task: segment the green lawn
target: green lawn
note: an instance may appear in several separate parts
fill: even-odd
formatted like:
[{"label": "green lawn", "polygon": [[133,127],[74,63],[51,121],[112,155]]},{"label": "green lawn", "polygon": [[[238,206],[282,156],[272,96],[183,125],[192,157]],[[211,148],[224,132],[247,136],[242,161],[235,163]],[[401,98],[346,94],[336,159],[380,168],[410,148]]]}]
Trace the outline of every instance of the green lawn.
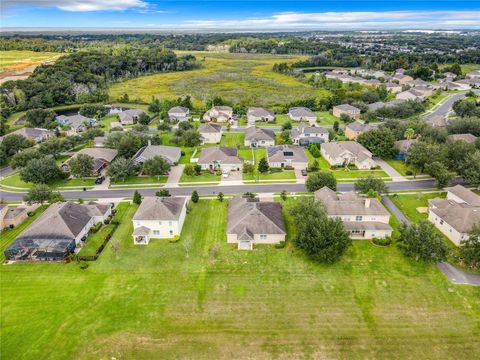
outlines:
[{"label": "green lawn", "polygon": [[[2,357],[6,359],[143,359],[160,358],[231,359],[246,358],[279,359],[320,358],[377,359],[474,359],[480,357],[478,322],[480,317],[480,288],[450,284],[434,265],[419,263],[404,258],[395,247],[377,247],[366,241],[356,241],[341,261],[332,265],[317,265],[308,260],[290,244],[284,249],[276,249],[272,246],[259,246],[250,252],[241,252],[226,243],[226,202],[200,200],[199,204],[192,204],[179,242],[171,243],[165,240],[154,240],[147,246],[134,246],[131,238],[132,226],[129,220],[135,212],[135,206],[130,206],[118,230],[102,255],[84,271],[75,263],[14,264],[0,267],[1,291]],[[294,225],[288,217],[287,227],[292,235]],[[112,250],[113,242],[118,249]]]},{"label": "green lawn", "polygon": [[[243,158],[245,160],[252,160],[253,155],[252,154],[252,150],[248,148],[238,149],[237,154],[238,156]],[[253,150],[256,151],[258,150]]]},{"label": "green lawn", "polygon": [[[84,180],[80,179],[73,179],[64,179],[52,181],[48,185],[56,187],[60,187],[79,186],[91,187],[95,185],[95,178],[88,178]],[[0,185],[3,185],[27,189],[32,187],[34,185],[31,183],[27,183],[21,180],[19,172],[16,172],[11,175],[7,177],[0,181]]]},{"label": "green lawn", "polygon": [[321,112],[317,112],[315,113],[319,116],[318,123],[321,125],[333,125],[335,121],[338,121],[340,124],[340,120],[327,111],[323,111]]},{"label": "green lawn", "polygon": [[[243,132],[224,132],[222,136],[220,144],[221,146],[236,147],[238,146],[243,147],[244,145],[245,133]],[[208,146],[219,146],[216,144],[208,144]]]},{"label": "green lawn", "polygon": [[106,236],[112,229],[115,226],[110,224],[109,225],[105,225],[96,233],[89,235],[85,243],[85,246],[79,251],[78,255],[83,256],[95,256],[96,252],[103,242]]},{"label": "green lawn", "polygon": [[417,208],[428,207],[428,200],[438,197],[444,198],[446,195],[446,193],[419,193],[417,194],[400,194],[396,196],[390,196],[391,199],[396,205],[410,220],[415,222],[417,221],[424,220],[428,218],[428,213],[421,213],[417,211]]},{"label": "green lawn", "polygon": [[169,176],[165,175],[158,178],[155,176],[131,176],[127,178],[123,181],[120,180],[116,182],[112,182],[112,184],[119,185],[141,184],[165,184]]},{"label": "green lawn", "polygon": [[194,182],[192,183],[199,182],[219,182],[220,180],[220,175],[212,174],[209,172],[204,170],[204,171],[199,175],[190,176],[184,173],[182,173],[181,177],[179,182]]},{"label": "green lawn", "polygon": [[118,115],[114,114],[110,115],[108,115],[102,118],[99,122],[103,129],[103,130],[108,131],[110,131],[112,122],[118,122],[119,120]]},{"label": "green lawn", "polygon": [[403,160],[389,159],[384,159],[387,163],[402,175],[405,176],[407,176],[406,172],[410,170],[413,173],[409,166],[407,166]]},{"label": "green lawn", "polygon": [[296,178],[294,170],[285,170],[277,171],[280,169],[275,169],[271,172],[262,174],[257,171],[256,171],[252,174],[243,174],[243,180],[260,180],[258,181],[267,180],[295,180]]}]

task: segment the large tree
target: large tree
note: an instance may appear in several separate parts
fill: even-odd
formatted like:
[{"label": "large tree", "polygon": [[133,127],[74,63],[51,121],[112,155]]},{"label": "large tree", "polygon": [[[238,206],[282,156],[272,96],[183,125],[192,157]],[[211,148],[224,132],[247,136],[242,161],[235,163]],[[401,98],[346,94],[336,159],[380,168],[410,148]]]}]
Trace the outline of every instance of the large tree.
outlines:
[{"label": "large tree", "polygon": [[163,157],[159,156],[154,156],[154,157],[145,161],[143,165],[143,169],[142,170],[144,174],[151,176],[156,176],[158,182],[161,175],[167,175],[170,170],[171,166]]},{"label": "large tree", "polygon": [[469,237],[465,240],[462,241],[460,251],[461,256],[465,264],[466,264],[473,269],[476,270],[480,268],[480,224],[472,229],[469,233]]},{"label": "large tree", "polygon": [[264,156],[263,158],[261,158],[258,164],[258,171],[261,173],[266,173],[268,172],[270,168],[268,162]]},{"label": "large tree", "polygon": [[30,204],[34,203],[38,203],[42,205],[43,203],[48,202],[63,201],[63,197],[59,192],[54,193],[47,185],[43,184],[37,184],[32,187],[24,197],[24,201]]},{"label": "large tree", "polygon": [[435,261],[442,261],[446,258],[448,248],[440,234],[437,231],[433,224],[432,224],[426,220],[423,220],[418,223],[410,225],[402,224],[400,227],[400,235],[397,241],[399,249],[407,256],[416,260]]},{"label": "large tree", "polygon": [[422,141],[411,146],[407,154],[406,161],[407,164],[412,166],[417,171],[424,172],[426,164],[436,161],[442,162],[446,160],[447,155],[447,151],[446,147],[442,144],[428,143]]},{"label": "large tree", "polygon": [[338,260],[345,252],[352,242],[349,236],[349,232],[345,230],[343,223],[339,218],[333,219],[329,218],[320,203],[315,201],[310,197],[298,202],[290,211],[297,229],[296,235],[293,242],[300,248],[312,259],[319,262],[332,263]]},{"label": "large tree", "polygon": [[21,151],[16,154],[11,158],[10,162],[10,166],[13,168],[19,168],[23,167],[31,160],[40,158],[44,156],[37,148],[31,147],[33,148],[28,148]]},{"label": "large tree", "polygon": [[26,115],[26,119],[27,123],[34,127],[40,127],[44,128],[47,127],[51,127],[51,123],[55,120],[56,114],[53,110],[38,108],[36,109],[32,109],[27,111]]},{"label": "large tree", "polygon": [[380,127],[380,128],[369,131],[362,134],[358,137],[357,141],[364,146],[376,156],[388,158],[394,156],[397,151],[395,147],[395,136],[391,130],[385,127]]},{"label": "large tree", "polygon": [[335,176],[330,172],[325,172],[321,171],[319,172],[311,173],[308,177],[306,181],[306,186],[308,191],[313,192],[318,190],[326,186],[335,191],[336,190],[337,182]]},{"label": "large tree", "polygon": [[39,149],[43,154],[52,156],[56,159],[64,152],[69,151],[72,147],[72,142],[67,138],[63,138],[53,137],[55,138],[50,138],[40,144]]},{"label": "large tree", "polygon": [[84,178],[92,176],[94,164],[94,160],[91,156],[84,154],[80,154],[73,158],[69,162],[70,172],[74,177],[79,178]]},{"label": "large tree", "polygon": [[33,146],[34,142],[32,140],[28,139],[21,135],[15,134],[11,134],[4,137],[0,144],[0,150],[7,156],[5,157],[10,157],[22,150]]},{"label": "large tree", "polygon": [[131,158],[142,147],[147,145],[148,141],[148,137],[147,135],[130,132],[113,132],[108,137],[105,142],[105,147],[117,149],[119,157]]},{"label": "large tree", "polygon": [[20,179],[26,182],[31,182],[35,184],[45,184],[62,176],[62,172],[58,167],[54,159],[47,157],[42,158],[30,160],[20,171]]},{"label": "large tree", "polygon": [[464,165],[464,169],[462,170],[462,174],[471,184],[476,186],[480,186],[480,149],[474,152],[467,155],[465,159]]},{"label": "large tree", "polygon": [[439,161],[435,161],[425,165],[425,171],[430,175],[435,178],[436,182],[436,186],[440,189],[448,185],[448,183],[456,176],[455,172],[449,171],[445,165]]},{"label": "large tree", "polygon": [[354,185],[355,189],[356,190],[366,194],[372,191],[378,193],[378,194],[387,193],[388,189],[385,183],[381,178],[372,176],[367,176],[369,177],[359,179]]},{"label": "large tree", "polygon": [[118,158],[112,162],[107,169],[107,175],[114,181],[120,180],[125,181],[125,177],[126,178],[130,176],[135,174],[135,166],[132,160],[123,158]]}]

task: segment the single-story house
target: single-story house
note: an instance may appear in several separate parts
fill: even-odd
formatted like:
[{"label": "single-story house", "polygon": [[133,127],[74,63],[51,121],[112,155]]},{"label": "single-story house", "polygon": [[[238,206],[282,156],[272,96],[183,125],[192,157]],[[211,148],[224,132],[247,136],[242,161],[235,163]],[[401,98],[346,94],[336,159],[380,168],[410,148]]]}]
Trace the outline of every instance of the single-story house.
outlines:
[{"label": "single-story house", "polygon": [[289,109],[288,115],[292,121],[305,121],[314,122],[317,120],[317,116],[314,112],[309,109],[305,107],[293,107]]},{"label": "single-story house", "polygon": [[357,120],[353,122],[346,125],[345,130],[345,136],[350,140],[355,140],[359,137],[358,136],[364,133],[372,130],[376,128],[375,126]]},{"label": "single-story house", "polygon": [[468,239],[468,233],[476,226],[480,225],[480,197],[472,191],[460,185],[457,185],[446,189],[448,190],[446,199],[436,198],[429,200],[429,214],[428,219],[457,246],[461,245],[462,240]]},{"label": "single-story house", "polygon": [[338,195],[328,187],[324,187],[314,193],[315,199],[324,205],[327,213],[330,218],[340,218],[343,222],[345,229],[350,232],[352,239],[361,239],[384,238],[391,235],[393,230],[389,224],[390,214],[376,198],[365,198],[361,197],[353,191]]},{"label": "single-story house", "polygon": [[273,111],[260,107],[251,107],[253,108],[248,108],[247,113],[247,121],[251,122],[260,121],[274,121],[275,119],[275,115]]},{"label": "single-story house", "polygon": [[226,122],[230,121],[233,117],[233,110],[231,107],[227,106],[213,106],[211,109],[206,112],[203,116],[203,120],[208,121],[222,122]]},{"label": "single-story house", "polygon": [[412,89],[420,93],[425,97],[427,97],[432,96],[435,89],[429,86],[417,85],[419,86],[416,86]]},{"label": "single-story house", "polygon": [[102,136],[98,137],[94,137],[93,142],[95,147],[103,147],[107,138],[108,137]]},{"label": "single-story house", "polygon": [[0,143],[5,137],[5,136],[14,135],[20,135],[37,143],[41,142],[53,136],[54,136],[54,132],[46,129],[41,128],[37,128],[25,127],[14,131],[6,135],[0,137]]},{"label": "single-story house", "polygon": [[447,140],[456,141],[464,141],[470,143],[474,143],[477,141],[478,137],[472,134],[468,133],[464,134],[455,134],[449,135],[447,136]]},{"label": "single-story house", "polygon": [[445,79],[450,80],[454,80],[457,76],[457,74],[450,72],[446,72],[442,74]]},{"label": "single-story house", "polygon": [[170,120],[175,121],[187,121],[190,117],[190,112],[189,108],[181,106],[176,106],[168,110],[168,116]]},{"label": "single-story house", "polygon": [[405,100],[417,100],[422,101],[425,99],[425,95],[423,93],[412,88],[412,89],[407,90],[399,93],[396,95],[396,99]]},{"label": "single-story house", "polygon": [[467,78],[472,79],[480,79],[480,70],[476,70],[469,72],[466,76]]},{"label": "single-story house", "polygon": [[381,101],[373,103],[367,105],[369,111],[375,111],[382,108],[387,108],[394,107],[404,102],[406,100],[397,99],[395,100],[394,100],[386,102],[381,102]]},{"label": "single-story house", "polygon": [[333,107],[332,112],[333,116],[340,118],[344,113],[346,115],[353,119],[359,119],[361,110],[349,104],[341,104],[343,105],[338,105]]},{"label": "single-story house", "polygon": [[134,229],[133,234],[134,245],[147,245],[151,238],[171,238],[180,236],[186,215],[188,202],[186,197],[144,197],[132,220]]},{"label": "single-story house", "polygon": [[202,125],[198,128],[198,132],[199,132],[202,138],[202,143],[205,144],[213,144],[220,143],[223,132],[223,130],[222,126],[217,124],[211,123],[207,123]]},{"label": "single-story house", "polygon": [[275,244],[285,240],[286,234],[286,229],[282,211],[282,207],[280,203],[271,201],[260,201],[257,199],[246,198],[239,196],[235,196],[229,200],[228,208],[227,231],[227,242],[237,244],[239,250],[252,250],[254,244]]},{"label": "single-story house", "polygon": [[412,80],[406,83],[412,87],[426,86],[430,85],[429,83],[419,78]]},{"label": "single-story house", "polygon": [[335,166],[344,166],[350,164],[354,164],[359,169],[370,169],[376,166],[375,162],[372,158],[372,153],[360,144],[354,141],[341,141],[339,142],[330,142],[321,144],[321,154],[330,165]]},{"label": "single-story house", "polygon": [[432,126],[433,127],[446,127],[448,123],[446,116],[442,115],[434,115],[428,119],[428,121]]},{"label": "single-story house", "polygon": [[55,119],[57,123],[64,126],[67,126],[71,129],[67,133],[68,136],[74,135],[79,132],[84,132],[87,128],[87,124],[93,126],[97,126],[97,120],[93,118],[90,118],[80,115],[81,114],[71,115],[72,116],[61,115],[56,117]]},{"label": "single-story house", "polygon": [[119,113],[118,114],[120,122],[124,125],[131,125],[135,123],[138,119],[141,114],[145,113],[145,111],[138,109],[129,109],[123,111]]},{"label": "single-story house", "polygon": [[391,92],[395,94],[401,92],[402,90],[402,86],[399,84],[393,82],[389,82],[385,84],[386,89]]},{"label": "single-story house", "polygon": [[306,169],[308,166],[308,159],[306,155],[303,147],[295,145],[277,145],[279,146],[267,147],[267,160],[270,167],[274,168],[278,168],[291,167],[295,169]]},{"label": "single-story house", "polygon": [[207,147],[202,149],[200,156],[197,163],[204,169],[228,171],[240,171],[243,167],[244,159],[238,156],[237,148],[232,147],[218,146],[211,147]]},{"label": "single-story house", "polygon": [[394,75],[392,79],[396,81],[401,85],[407,84],[408,82],[413,81],[413,78],[410,76],[403,74],[398,73]]},{"label": "single-story house", "polygon": [[10,207],[6,204],[0,204],[0,231],[5,228],[13,228],[17,226],[23,222],[28,216],[28,212],[26,207],[22,206],[14,207]]},{"label": "single-story house", "polygon": [[403,140],[395,141],[395,146],[398,151],[398,152],[395,157],[395,159],[402,160],[404,160],[411,146],[417,143],[418,143],[418,139],[407,139]]},{"label": "single-story house", "polygon": [[65,162],[60,166],[63,171],[69,172],[70,170],[69,162],[80,155],[87,155],[93,158],[94,163],[93,167],[93,171],[92,175],[96,175],[100,174],[102,170],[106,168],[116,158],[118,151],[114,149],[95,147],[96,148],[86,148],[82,149],[73,155],[69,160]]},{"label": "single-story house", "polygon": [[69,253],[74,252],[78,244],[85,240],[91,227],[105,220],[111,213],[111,205],[92,202],[85,204],[81,204],[70,202],[59,202],[50,205],[42,214],[25,229],[5,251],[5,255],[8,260],[15,260],[19,261],[26,260],[30,261],[35,260],[63,260]]},{"label": "single-story house", "polygon": [[155,156],[159,156],[163,158],[171,165],[177,164],[181,157],[181,149],[177,147],[168,146],[160,145],[147,145],[138,150],[133,159],[135,163],[139,164],[143,164],[147,160],[154,158]]},{"label": "single-story house", "polygon": [[329,132],[326,128],[314,126],[313,127],[301,125],[292,129],[290,137],[294,144],[304,146],[308,145],[310,143],[321,143],[329,141]]},{"label": "single-story house", "polygon": [[245,134],[244,145],[248,147],[266,147],[275,145],[275,134],[273,130],[255,127],[256,126],[251,126],[246,128]]},{"label": "single-story house", "polygon": [[476,81],[473,79],[460,79],[462,80],[457,80],[453,82],[457,87],[458,90],[468,90],[475,87],[476,86],[478,86],[478,81],[480,79],[476,79],[477,81]]}]

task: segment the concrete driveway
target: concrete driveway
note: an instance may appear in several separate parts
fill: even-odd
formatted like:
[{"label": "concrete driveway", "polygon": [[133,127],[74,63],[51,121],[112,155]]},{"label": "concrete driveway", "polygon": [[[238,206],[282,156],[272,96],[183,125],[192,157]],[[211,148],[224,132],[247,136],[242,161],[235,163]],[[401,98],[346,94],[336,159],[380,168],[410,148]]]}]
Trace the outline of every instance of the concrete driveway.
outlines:
[{"label": "concrete driveway", "polygon": [[180,164],[172,167],[171,168],[167,181],[167,184],[170,186],[174,186],[178,185],[179,182],[185,166],[184,164]]},{"label": "concrete driveway", "polygon": [[303,176],[301,172],[303,170],[301,169],[295,169],[295,176],[297,180],[297,183],[305,183],[307,176]]},{"label": "concrete driveway", "polygon": [[383,159],[376,157],[373,158],[377,165],[379,165],[382,169],[384,171],[392,178],[392,181],[403,181],[408,180],[385,161]]},{"label": "concrete driveway", "polygon": [[221,183],[224,184],[233,184],[231,183],[238,184],[242,184],[243,182],[243,178],[242,171],[230,171],[229,176],[225,178],[222,174],[221,181]]}]

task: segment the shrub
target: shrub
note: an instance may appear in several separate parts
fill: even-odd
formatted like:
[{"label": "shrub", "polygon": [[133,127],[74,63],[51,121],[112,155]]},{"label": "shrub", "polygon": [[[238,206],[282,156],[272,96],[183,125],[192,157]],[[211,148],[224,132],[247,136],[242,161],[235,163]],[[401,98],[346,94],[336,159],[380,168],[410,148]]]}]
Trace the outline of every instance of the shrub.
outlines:
[{"label": "shrub", "polygon": [[100,222],[98,223],[92,227],[90,228],[89,232],[93,234],[98,232],[103,225],[104,224]]},{"label": "shrub", "polygon": [[407,170],[406,173],[407,176],[409,176],[413,175],[413,172],[411,170]]},{"label": "shrub", "polygon": [[178,235],[174,236],[173,238],[169,239],[170,244],[171,243],[175,243],[179,241],[180,240],[180,236]]},{"label": "shrub", "polygon": [[81,260],[83,261],[80,261],[79,265],[80,269],[84,270],[88,268],[89,266],[89,264],[85,261]]},{"label": "shrub", "polygon": [[372,241],[375,245],[380,246],[388,246],[392,244],[392,240],[391,237],[386,237],[384,238],[373,238]]},{"label": "shrub", "polygon": [[284,241],[280,241],[279,243],[275,244],[275,248],[277,249],[281,249],[285,248],[286,244],[286,242]]},{"label": "shrub", "polygon": [[292,166],[288,165],[286,166],[284,166],[284,170],[294,170],[294,168]]},{"label": "shrub", "polygon": [[320,151],[315,143],[311,143],[308,145],[308,149],[311,154],[314,158],[319,158],[321,155]]},{"label": "shrub", "polygon": [[31,217],[35,215],[35,212],[33,211],[31,211],[26,214],[28,215],[26,216]]}]

